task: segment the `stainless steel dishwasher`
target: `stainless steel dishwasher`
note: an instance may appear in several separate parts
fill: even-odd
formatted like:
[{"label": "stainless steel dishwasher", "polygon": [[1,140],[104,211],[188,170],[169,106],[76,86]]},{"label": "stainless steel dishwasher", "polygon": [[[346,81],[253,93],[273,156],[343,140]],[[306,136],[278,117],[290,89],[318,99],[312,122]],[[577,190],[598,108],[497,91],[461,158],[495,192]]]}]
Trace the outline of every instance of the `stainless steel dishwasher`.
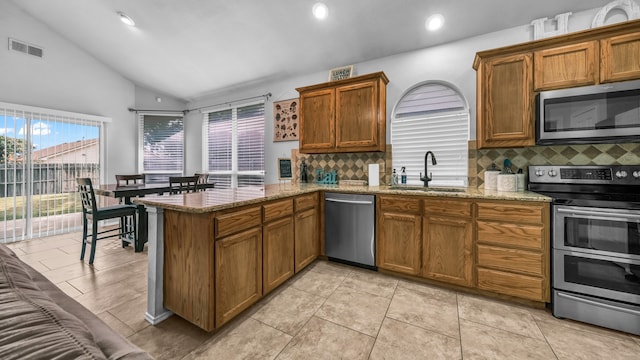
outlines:
[{"label": "stainless steel dishwasher", "polygon": [[325,255],[331,260],[344,262],[368,268],[375,270],[375,196],[370,195],[333,193],[325,193]]}]

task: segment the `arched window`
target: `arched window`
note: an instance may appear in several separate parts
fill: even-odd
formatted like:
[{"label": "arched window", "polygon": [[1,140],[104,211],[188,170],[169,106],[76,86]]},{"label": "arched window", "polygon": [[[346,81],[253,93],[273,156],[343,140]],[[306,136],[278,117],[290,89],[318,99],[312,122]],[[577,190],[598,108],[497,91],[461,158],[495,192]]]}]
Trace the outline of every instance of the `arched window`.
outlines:
[{"label": "arched window", "polygon": [[405,92],[396,105],[392,113],[391,126],[392,160],[393,166],[400,176],[401,166],[406,168],[408,184],[420,185],[420,172],[424,173],[425,152],[431,151],[436,155],[437,165],[432,165],[429,158],[428,171],[433,174],[433,179],[430,185],[441,186],[468,186],[468,164],[469,110],[467,102],[458,90],[450,84],[442,81],[427,81],[416,85]]}]

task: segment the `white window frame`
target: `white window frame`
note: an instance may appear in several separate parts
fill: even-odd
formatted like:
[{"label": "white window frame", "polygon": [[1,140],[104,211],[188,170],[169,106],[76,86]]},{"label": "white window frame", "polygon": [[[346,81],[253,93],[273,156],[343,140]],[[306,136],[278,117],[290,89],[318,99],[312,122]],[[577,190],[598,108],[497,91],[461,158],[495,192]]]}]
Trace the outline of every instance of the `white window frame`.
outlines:
[{"label": "white window frame", "polygon": [[[468,186],[469,182],[468,175],[468,143],[470,136],[470,115],[468,103],[460,90],[451,83],[437,80],[430,80],[416,84],[404,92],[394,107],[391,118],[391,140],[393,155],[392,166],[398,174],[398,180],[400,181],[401,167],[406,167],[407,177],[407,184],[414,185],[424,185],[420,178],[420,172],[424,177],[424,156],[427,151],[433,151],[439,164],[433,166],[430,159],[428,160],[429,172],[433,174],[434,180],[429,182],[429,186]],[[439,156],[437,148],[426,143],[418,145],[419,157],[413,156],[398,156],[397,147],[394,143],[394,128],[398,129],[403,124],[408,127],[410,123],[416,124],[421,121],[433,120],[446,122],[448,118],[461,120],[461,116],[466,119],[465,142],[465,151],[461,151],[461,157],[459,167],[456,171],[461,175],[453,175],[447,168],[451,169],[454,159]],[[399,106],[406,97],[418,88],[434,84],[444,86],[454,91],[459,97],[463,103],[463,109],[456,108],[449,111],[445,110],[425,114],[407,115],[398,117],[397,113]],[[416,131],[417,126],[411,125],[414,129],[410,136],[421,137],[421,132]],[[412,149],[417,149],[415,144]]]},{"label": "white window frame", "polygon": [[[155,174],[178,175],[183,175],[185,170],[186,162],[185,153],[186,155],[186,142],[185,119],[184,113],[180,112],[138,112],[138,119],[138,159],[137,172],[144,174]],[[179,117],[183,119],[183,136],[182,151],[183,155],[182,162],[182,168],[178,174],[176,171],[164,171],[160,170],[156,171],[145,171],[144,166],[144,116],[164,116],[172,118]]]},{"label": "white window frame", "polygon": [[[207,108],[201,110],[203,115],[202,130],[202,167],[203,171],[211,175],[231,175],[231,181],[230,188],[238,188],[238,175],[244,175],[262,176],[263,181],[263,186],[265,181],[265,170],[253,171],[238,171],[238,131],[237,127],[238,123],[237,112],[238,108],[260,104],[265,105],[265,100],[246,102],[223,106]],[[209,113],[230,110],[232,110],[232,162],[232,169],[227,171],[218,170],[214,171],[209,169],[209,146],[208,129]],[[265,109],[265,115],[263,119],[266,123],[266,106]],[[263,156],[267,152],[263,150]]]}]

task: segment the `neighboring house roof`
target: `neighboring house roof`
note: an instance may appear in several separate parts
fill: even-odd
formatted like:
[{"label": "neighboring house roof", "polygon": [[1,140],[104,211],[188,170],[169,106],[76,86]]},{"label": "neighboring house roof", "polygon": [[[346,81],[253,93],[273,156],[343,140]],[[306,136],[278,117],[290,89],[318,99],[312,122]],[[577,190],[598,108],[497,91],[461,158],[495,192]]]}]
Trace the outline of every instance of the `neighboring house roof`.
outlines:
[{"label": "neighboring house roof", "polygon": [[53,146],[33,151],[32,156],[34,162],[49,160],[47,159],[58,157],[68,153],[74,152],[96,146],[99,144],[99,139],[95,138],[97,139],[79,140],[75,142],[58,144]]}]

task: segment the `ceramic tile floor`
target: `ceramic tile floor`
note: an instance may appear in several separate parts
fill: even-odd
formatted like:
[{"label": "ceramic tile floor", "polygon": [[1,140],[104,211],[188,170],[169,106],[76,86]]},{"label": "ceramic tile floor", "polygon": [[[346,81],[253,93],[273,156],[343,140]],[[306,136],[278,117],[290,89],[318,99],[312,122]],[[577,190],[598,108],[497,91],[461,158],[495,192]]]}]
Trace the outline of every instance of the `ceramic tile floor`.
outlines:
[{"label": "ceramic tile floor", "polygon": [[103,240],[99,245],[93,267],[79,260],[80,234],[75,233],[15,243],[9,245],[26,262],[43,273],[64,291],[95,313],[113,328],[158,359],[481,359],[640,359],[640,337],[571,321],[555,319],[547,310],[536,309],[387,276],[378,273],[324,261],[317,261],[215,333],[206,333],[175,315],[157,326],[151,326],[143,319],[146,306],[146,290],[147,252],[134,253],[132,248],[123,249],[117,240]]}]

